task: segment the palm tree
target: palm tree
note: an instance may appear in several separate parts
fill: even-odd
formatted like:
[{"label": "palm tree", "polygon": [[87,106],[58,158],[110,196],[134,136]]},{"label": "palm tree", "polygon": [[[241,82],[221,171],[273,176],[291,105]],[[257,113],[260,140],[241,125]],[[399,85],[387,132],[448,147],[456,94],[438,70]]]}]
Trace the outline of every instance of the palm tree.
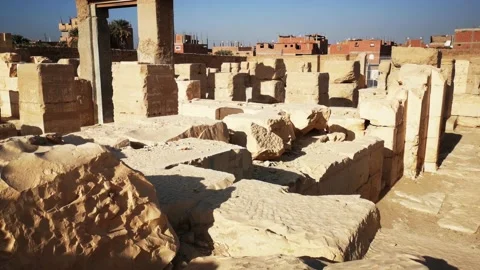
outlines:
[{"label": "palm tree", "polygon": [[109,23],[110,34],[111,40],[111,47],[114,48],[121,49],[125,49],[127,46],[128,39],[131,37],[132,33],[132,27],[131,25],[128,21],[121,19],[117,20],[114,20]]}]

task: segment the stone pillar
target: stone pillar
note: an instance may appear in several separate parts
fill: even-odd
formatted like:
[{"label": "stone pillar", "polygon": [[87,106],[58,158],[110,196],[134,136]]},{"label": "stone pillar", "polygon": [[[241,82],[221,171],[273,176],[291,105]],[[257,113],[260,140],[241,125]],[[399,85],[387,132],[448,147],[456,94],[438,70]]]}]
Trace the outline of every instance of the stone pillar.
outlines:
[{"label": "stone pillar", "polygon": [[80,58],[80,78],[87,80],[92,84],[92,94],[95,106],[95,119],[97,123],[113,122],[113,106],[112,97],[113,95],[112,84],[110,38],[108,24],[107,20],[108,16],[108,9],[98,9],[95,4],[89,4],[84,0],[76,0],[79,24],[79,38],[78,47]]},{"label": "stone pillar", "polygon": [[139,36],[138,55],[138,60],[140,63],[163,64],[169,64],[173,70],[174,26],[174,5],[173,0],[138,0],[137,3]]}]

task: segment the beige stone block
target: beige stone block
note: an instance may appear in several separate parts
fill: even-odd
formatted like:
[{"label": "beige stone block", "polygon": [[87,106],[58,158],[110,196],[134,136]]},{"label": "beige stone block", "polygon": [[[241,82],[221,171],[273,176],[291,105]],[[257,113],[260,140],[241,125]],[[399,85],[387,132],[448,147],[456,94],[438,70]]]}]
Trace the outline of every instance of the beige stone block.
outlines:
[{"label": "beige stone block", "polygon": [[75,76],[78,76],[77,70],[78,70],[80,64],[80,60],[77,58],[61,58],[63,59],[58,59],[60,60],[56,63],[60,64],[73,65],[75,73]]},{"label": "beige stone block", "polygon": [[456,124],[460,126],[476,128],[476,127],[480,127],[480,118],[478,117],[459,116],[457,118]]},{"label": "beige stone block", "polygon": [[444,106],[446,94],[447,84],[445,77],[442,74],[440,70],[436,69],[432,69],[431,77],[430,102],[429,117],[444,117]]},{"label": "beige stone block", "polygon": [[260,103],[283,103],[285,100],[285,88],[284,83],[283,81],[275,80],[272,80],[268,81],[261,81],[260,86],[260,91],[258,99]]},{"label": "beige stone block", "polygon": [[445,127],[445,131],[448,132],[454,132],[455,128],[456,128],[458,116],[450,116],[447,121]]},{"label": "beige stone block", "polygon": [[313,73],[293,72],[289,72],[287,79],[287,83],[285,103],[298,103],[313,104],[328,105],[329,103],[328,93],[329,83],[329,79],[328,74],[324,73]]},{"label": "beige stone block", "polygon": [[330,106],[337,107],[357,107],[358,103],[358,94],[359,96],[358,86],[356,82],[352,83],[332,84],[329,85],[329,90]]},{"label": "beige stone block", "polygon": [[[306,256],[319,256],[330,260],[345,261],[362,257],[368,249],[368,244],[374,236],[379,227],[379,220],[378,213],[373,203],[354,196],[305,196],[290,193],[280,192],[277,185],[262,182],[254,180],[244,180],[236,183],[231,188],[213,194],[192,210],[192,224],[197,236],[208,235],[216,248],[214,253],[223,256],[241,257],[246,256],[266,256],[282,254],[290,254],[297,257]],[[273,235],[264,231],[282,233],[282,238]],[[311,241],[310,235],[317,236],[316,241]],[[274,220],[283,220],[281,226]],[[287,228],[295,228],[294,232]],[[338,228],[333,231],[329,228]],[[197,232],[197,229],[205,228]],[[204,231],[208,227],[208,233]],[[245,238],[245,234],[251,237]]]},{"label": "beige stone block", "polygon": [[412,88],[427,88],[430,83],[430,79],[432,72],[432,66],[425,65],[409,64],[404,64],[400,69],[398,77],[398,81],[405,89],[409,90]]},{"label": "beige stone block", "polygon": [[0,90],[1,110],[1,117],[12,117],[17,119],[20,118],[19,105],[19,91]]},{"label": "beige stone block", "polygon": [[357,108],[338,107],[330,107],[331,112],[331,116],[346,117],[356,118],[360,118],[359,113]]},{"label": "beige stone block", "polygon": [[76,95],[77,93],[77,99],[79,108],[78,108],[80,116],[80,122],[81,126],[90,126],[95,124],[94,111],[93,93],[92,92],[91,82],[85,79],[75,78],[74,84]]},{"label": "beige stone block", "polygon": [[248,114],[236,114],[227,116],[223,120],[227,125],[231,133],[231,143],[245,147],[252,153],[252,158],[259,160],[277,159],[287,150],[291,148],[291,144],[295,138],[294,126],[287,115],[272,111],[266,111],[254,115]]},{"label": "beige stone block", "polygon": [[255,67],[250,67],[250,70],[254,70],[252,75],[261,80],[280,80],[285,77],[286,71],[286,67],[283,59],[279,59],[267,58],[258,63]]},{"label": "beige stone block", "polygon": [[249,66],[250,62],[246,61],[242,61],[240,64],[240,68],[242,71],[247,70],[249,70],[250,64]]},{"label": "beige stone block", "polygon": [[387,84],[388,78],[390,74],[391,66],[391,61],[389,60],[381,60],[379,66],[378,70],[379,74],[377,81],[378,82],[377,87],[378,89],[383,90],[383,91],[387,89]]},{"label": "beige stone block", "polygon": [[427,140],[426,145],[425,162],[436,163],[438,160],[439,151],[440,141],[440,137],[428,137]]},{"label": "beige stone block", "polygon": [[222,63],[221,68],[221,72],[224,73],[231,73],[232,71],[232,63],[226,62],[227,63]]},{"label": "beige stone block", "polygon": [[328,60],[330,61],[325,61],[324,66],[323,72],[329,73],[330,83],[335,84],[356,82],[360,75],[360,63],[357,61],[348,61]]},{"label": "beige stone block", "polygon": [[295,128],[299,131],[304,135],[315,129],[321,131],[328,129],[328,121],[330,118],[331,112],[330,108],[320,105],[296,104],[279,104],[274,107],[288,114]]},{"label": "beige stone block", "polygon": [[437,137],[437,138],[441,137],[441,129],[442,125],[443,117],[440,117],[430,116],[428,120],[428,128],[427,137]]},{"label": "beige stone block", "polygon": [[13,63],[21,62],[21,60],[22,60],[20,55],[16,53],[8,52],[10,53],[0,53],[0,62]]},{"label": "beige stone block", "polygon": [[464,95],[454,95],[453,99],[451,115],[469,117],[474,117],[479,118],[480,116],[480,96],[478,95],[472,95],[466,94]]},{"label": "beige stone block", "polygon": [[382,173],[381,171],[369,177],[369,182],[371,186],[370,189],[370,193],[368,199],[373,202],[375,202],[375,203],[379,201],[380,195],[382,191]]},{"label": "beige stone block", "polygon": [[365,120],[363,119],[347,117],[342,117],[336,116],[334,117],[330,117],[328,124],[329,128],[329,132],[341,132],[346,134],[348,142],[362,137],[365,135]]},{"label": "beige stone block", "polygon": [[255,114],[263,110],[266,105],[255,103],[233,102],[220,101],[206,100],[193,100],[188,102],[183,102],[179,104],[179,114],[185,116],[204,117],[215,120],[221,120],[225,117],[232,114],[242,113],[246,113]]},{"label": "beige stone block", "polygon": [[18,135],[17,132],[16,126],[14,124],[10,123],[1,123],[0,126],[0,138],[1,140],[16,136]]},{"label": "beige stone block", "polygon": [[42,56],[31,56],[30,59],[30,63],[39,64],[41,64],[52,63],[52,62],[49,58]]},{"label": "beige stone block", "polygon": [[[1,62],[0,63],[0,77],[7,78],[12,78],[17,77],[17,63]],[[1,84],[0,86],[1,88]]]},{"label": "beige stone block", "polygon": [[[207,74],[207,69],[204,63],[189,63],[187,64],[175,64],[175,74],[179,80],[198,80],[198,77],[205,77]],[[210,69],[209,73],[212,73],[212,69]]]},{"label": "beige stone block", "polygon": [[394,46],[392,49],[392,64],[396,67],[400,67],[406,64],[410,64],[429,65],[437,67],[439,63],[439,53],[436,49],[432,49],[411,47],[403,47]]},{"label": "beige stone block", "polygon": [[358,92],[358,104],[370,100],[383,100],[387,98],[387,92],[378,88],[366,88],[364,89],[359,89]]},{"label": "beige stone block", "polygon": [[128,122],[134,119],[142,119],[157,116],[173,115],[178,113],[178,89],[173,72],[168,65],[141,64],[136,62],[123,62],[114,66],[113,71],[113,97],[115,122]]},{"label": "beige stone block", "polygon": [[370,125],[367,129],[365,133],[366,136],[370,136],[379,138],[383,140],[384,142],[384,146],[386,149],[386,156],[392,156],[394,151],[397,140],[396,135],[397,137],[397,128],[395,127],[388,127],[376,126]]},{"label": "beige stone block", "polygon": [[234,73],[239,73],[240,71],[240,63],[233,62],[232,64],[231,62],[231,72]]},{"label": "beige stone block", "polygon": [[252,163],[252,157],[248,150],[240,146],[229,144],[225,142],[204,140],[196,138],[188,138],[162,144],[158,144],[152,147],[140,149],[126,148],[122,150],[119,157],[124,163],[133,168],[142,168],[142,172],[148,176],[154,177],[158,171],[162,171],[168,168],[172,168],[180,164],[192,165],[198,167],[211,170],[228,173],[234,175],[237,181],[251,177],[253,168]]},{"label": "beige stone block", "polygon": [[178,91],[179,102],[182,101],[187,101],[198,98],[201,98],[201,86],[200,81],[194,80],[181,81],[177,80],[176,83],[177,83]]},{"label": "beige stone block", "polygon": [[369,100],[359,104],[359,111],[360,117],[364,119],[369,120],[371,124],[378,126],[382,126],[393,127],[397,126],[401,124],[403,120],[403,111],[398,100]]},{"label": "beige stone block", "polygon": [[[455,66],[454,89],[454,95],[468,94],[472,94],[474,90],[473,70],[472,70],[470,61],[466,60],[455,60]],[[477,87],[478,89],[478,84]]]}]

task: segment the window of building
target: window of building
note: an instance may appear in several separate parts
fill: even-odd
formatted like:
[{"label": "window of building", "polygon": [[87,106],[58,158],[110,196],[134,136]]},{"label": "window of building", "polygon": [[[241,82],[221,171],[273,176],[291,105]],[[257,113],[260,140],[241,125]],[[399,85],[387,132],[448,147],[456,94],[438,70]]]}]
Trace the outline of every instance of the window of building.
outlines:
[{"label": "window of building", "polygon": [[294,47],[293,43],[291,46],[290,44],[290,47]]},{"label": "window of building", "polygon": [[355,47],[359,47],[359,43],[357,42],[355,42]]},{"label": "window of building", "polygon": [[375,47],[375,45],[376,44],[372,43],[371,42],[370,47]]},{"label": "window of building", "polygon": [[181,46],[175,46],[175,50],[178,50],[176,51],[181,50]]},{"label": "window of building", "polygon": [[260,48],[264,48],[264,44],[260,44]]},{"label": "window of building", "polygon": [[287,46],[289,45],[285,45],[285,48],[289,47]]}]

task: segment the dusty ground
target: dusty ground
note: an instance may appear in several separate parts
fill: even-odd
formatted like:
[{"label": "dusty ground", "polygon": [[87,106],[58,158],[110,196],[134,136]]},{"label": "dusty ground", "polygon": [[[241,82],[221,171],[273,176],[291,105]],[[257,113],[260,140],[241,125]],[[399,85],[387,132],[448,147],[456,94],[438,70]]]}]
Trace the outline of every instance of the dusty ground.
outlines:
[{"label": "dusty ground", "polygon": [[380,211],[382,228],[372,244],[367,257],[382,253],[401,252],[412,253],[426,257],[432,269],[480,269],[480,129],[459,129],[454,133],[447,133],[444,137],[441,156],[443,160],[439,170],[436,174],[427,173],[415,180],[403,178],[393,187],[377,205]]}]

